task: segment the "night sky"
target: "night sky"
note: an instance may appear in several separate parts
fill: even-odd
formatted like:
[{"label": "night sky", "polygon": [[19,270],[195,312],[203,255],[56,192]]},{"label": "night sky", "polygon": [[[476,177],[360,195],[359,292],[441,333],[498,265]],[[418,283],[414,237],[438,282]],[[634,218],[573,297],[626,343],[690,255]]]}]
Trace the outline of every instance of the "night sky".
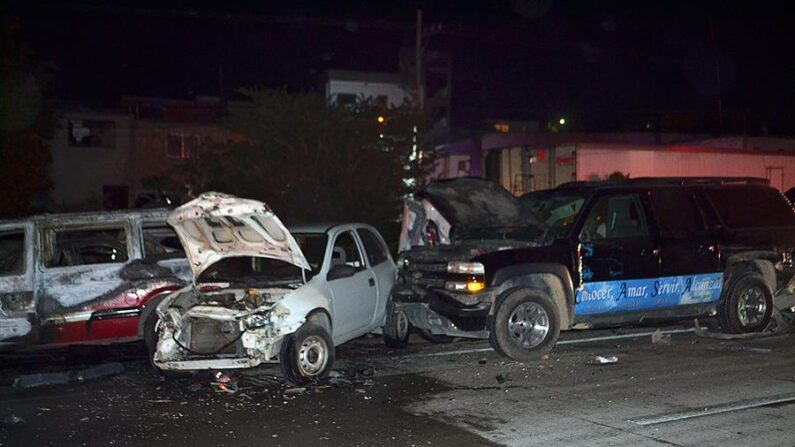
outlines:
[{"label": "night sky", "polygon": [[53,61],[59,69],[50,94],[63,101],[89,104],[114,103],[122,94],[180,98],[227,93],[246,85],[285,86],[294,90],[319,88],[319,75],[328,68],[397,72],[401,47],[413,48],[416,7],[422,7],[426,26],[442,25],[429,41],[428,50],[450,51],[453,56],[453,122],[456,127],[481,128],[485,119],[546,120],[564,114],[589,130],[629,128],[655,114],[668,111],[715,114],[719,97],[727,116],[745,116],[745,130],[756,135],[764,129],[775,135],[795,134],[795,32],[785,8],[775,2],[670,1],[666,2],[611,1],[499,0],[488,2],[379,2],[347,1],[340,4],[247,2],[10,2],[4,12],[20,18],[21,38],[32,46],[39,61]]}]

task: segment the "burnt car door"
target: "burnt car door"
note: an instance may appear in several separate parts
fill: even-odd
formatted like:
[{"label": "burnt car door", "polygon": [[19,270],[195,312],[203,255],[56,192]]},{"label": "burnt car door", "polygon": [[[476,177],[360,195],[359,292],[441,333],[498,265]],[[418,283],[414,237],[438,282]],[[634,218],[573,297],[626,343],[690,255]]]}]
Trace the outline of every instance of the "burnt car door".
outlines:
[{"label": "burnt car door", "polygon": [[138,296],[132,291],[126,291],[120,274],[130,259],[140,257],[137,248],[132,244],[130,223],[124,219],[115,221],[85,224],[70,223],[49,225],[39,229],[41,250],[37,265],[38,272],[36,280],[37,300],[37,311],[42,322],[49,330],[44,329],[42,343],[67,343],[119,337],[120,333],[114,331],[92,330],[92,320],[107,307],[108,313],[102,319],[115,319],[114,328],[126,322],[130,327],[123,331],[135,336],[138,312],[134,307],[138,301]]},{"label": "burnt car door", "polygon": [[659,249],[649,230],[649,221],[640,192],[620,191],[594,198],[585,216],[579,234],[577,250],[577,260],[581,274],[581,283],[575,294],[575,313],[578,317],[636,311],[642,310],[647,306],[653,283],[659,274]]},{"label": "burnt car door", "polygon": [[335,236],[330,244],[331,249],[327,278],[328,286],[332,294],[333,310],[333,328],[335,344],[360,335],[370,324],[374,319],[378,296],[375,276],[365,263],[360,248],[353,231],[343,231]]},{"label": "burnt car door", "polygon": [[29,222],[18,223],[0,224],[0,344],[9,343],[14,343],[17,338],[26,336],[31,330],[31,323],[34,319],[35,307],[33,288],[33,267],[32,242],[33,224]]}]

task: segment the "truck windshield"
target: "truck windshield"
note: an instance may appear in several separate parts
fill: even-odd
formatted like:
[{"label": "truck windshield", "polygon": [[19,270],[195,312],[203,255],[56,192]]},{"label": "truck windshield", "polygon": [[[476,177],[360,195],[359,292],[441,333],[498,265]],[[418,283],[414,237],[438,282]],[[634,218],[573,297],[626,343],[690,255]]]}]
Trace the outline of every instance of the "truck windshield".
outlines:
[{"label": "truck windshield", "polygon": [[575,222],[585,200],[584,197],[568,193],[564,194],[532,193],[522,198],[522,208],[531,210],[547,225],[547,233],[545,239],[555,239],[567,236],[571,227]]}]

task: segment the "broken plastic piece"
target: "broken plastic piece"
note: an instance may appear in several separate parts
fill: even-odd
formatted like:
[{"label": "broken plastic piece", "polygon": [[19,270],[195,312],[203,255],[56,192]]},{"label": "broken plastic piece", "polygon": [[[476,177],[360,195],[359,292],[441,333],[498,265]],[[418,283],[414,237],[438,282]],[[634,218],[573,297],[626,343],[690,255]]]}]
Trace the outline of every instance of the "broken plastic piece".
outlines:
[{"label": "broken plastic piece", "polygon": [[617,363],[618,361],[618,357],[616,356],[605,357],[603,356],[597,356],[596,355],[595,360],[597,364],[610,364]]}]

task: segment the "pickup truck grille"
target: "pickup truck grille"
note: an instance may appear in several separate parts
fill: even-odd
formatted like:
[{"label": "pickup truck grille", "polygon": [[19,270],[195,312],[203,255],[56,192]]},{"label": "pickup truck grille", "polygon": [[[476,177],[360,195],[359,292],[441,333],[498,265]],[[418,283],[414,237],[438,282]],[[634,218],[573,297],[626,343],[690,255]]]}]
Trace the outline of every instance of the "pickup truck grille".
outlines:
[{"label": "pickup truck grille", "polygon": [[406,278],[415,284],[433,288],[443,288],[447,278],[447,263],[413,263],[406,267]]}]

